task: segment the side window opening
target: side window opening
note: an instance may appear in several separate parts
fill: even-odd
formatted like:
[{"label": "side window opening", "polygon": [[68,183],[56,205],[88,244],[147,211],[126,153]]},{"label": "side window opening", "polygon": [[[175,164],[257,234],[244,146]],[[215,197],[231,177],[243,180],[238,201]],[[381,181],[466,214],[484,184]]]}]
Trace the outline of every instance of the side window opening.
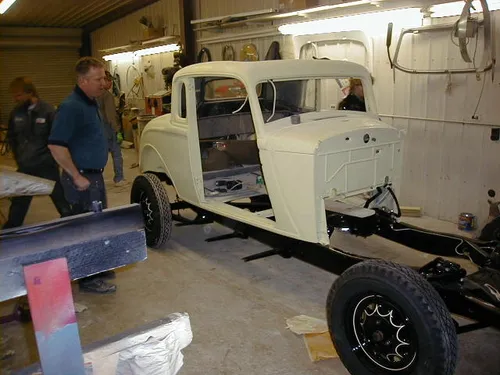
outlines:
[{"label": "side window opening", "polygon": [[184,83],[182,83],[180,97],[180,103],[179,116],[182,118],[186,118],[187,114],[186,105],[187,100],[186,95],[186,88]]}]

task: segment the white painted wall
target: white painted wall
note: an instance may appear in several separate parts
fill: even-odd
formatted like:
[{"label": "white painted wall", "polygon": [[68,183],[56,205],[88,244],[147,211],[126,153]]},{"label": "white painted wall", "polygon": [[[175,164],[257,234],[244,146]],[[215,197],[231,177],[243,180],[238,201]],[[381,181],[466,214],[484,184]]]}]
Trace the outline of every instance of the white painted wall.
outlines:
[{"label": "white painted wall", "polygon": [[[486,190],[492,188],[500,192],[500,143],[489,140],[491,126],[483,126],[478,123],[500,124],[500,108],[498,101],[500,90],[498,78],[492,83],[491,72],[481,76],[479,82],[474,74],[456,75],[451,78],[451,90],[447,93],[448,76],[412,75],[397,71],[394,84],[385,49],[385,37],[375,38],[375,54],[374,75],[376,79],[375,88],[380,114],[420,117],[445,120],[450,122],[411,120],[384,118],[389,122],[407,130],[401,197],[403,204],[423,207],[425,214],[436,218],[455,222],[460,212],[467,211],[476,214],[482,225],[488,213]],[[449,32],[444,32],[437,34],[424,34],[411,36],[405,44],[401,62],[414,69],[427,69],[468,67],[461,59],[458,48],[451,43]],[[483,96],[478,108],[479,121],[474,125],[463,122],[475,122],[472,118],[484,82]],[[477,59],[480,64],[482,42],[480,38]],[[500,12],[494,12],[495,21],[499,20]],[[499,34],[497,25],[495,35]]]},{"label": "white painted wall", "polygon": [[[139,19],[143,16],[151,17],[154,27],[165,27],[165,36],[180,35],[180,27],[179,2],[175,0],[161,0],[157,2],[103,27],[92,33],[91,37],[93,56],[102,57],[105,53],[100,50],[126,45],[144,39],[144,31]],[[164,89],[164,81],[161,72],[162,68],[173,66],[173,53],[164,53],[137,58],[133,61],[125,61],[108,63],[108,69],[113,73],[117,72],[120,78],[121,88],[131,103],[131,106],[144,107],[144,96],[153,94]],[[137,96],[131,89],[134,85],[134,80],[142,75],[143,79],[143,88]],[[144,68],[151,65],[153,67],[146,73]]]}]

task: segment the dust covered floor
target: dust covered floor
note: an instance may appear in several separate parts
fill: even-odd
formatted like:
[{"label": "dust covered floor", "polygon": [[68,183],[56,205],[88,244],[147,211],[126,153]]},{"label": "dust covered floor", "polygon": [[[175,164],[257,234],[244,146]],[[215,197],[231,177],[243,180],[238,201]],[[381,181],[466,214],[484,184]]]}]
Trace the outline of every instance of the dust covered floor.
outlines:
[{"label": "dust covered floor", "polygon": [[[243,256],[266,250],[265,246],[251,239],[246,240],[236,239],[211,243],[204,242],[207,237],[228,232],[226,228],[216,225],[195,227],[174,227],[172,239],[163,251],[150,251],[145,262],[118,270],[116,282],[118,289],[117,294],[103,296],[81,293],[74,286],[74,301],[89,307],[86,311],[77,314],[82,344],[87,344],[177,312],[189,312],[194,340],[184,351],[184,365],[179,374],[188,375],[251,375],[307,375],[312,374],[347,375],[339,359],[311,363],[303,339],[286,329],[285,319],[302,314],[325,319],[325,304],[328,291],[336,276],[296,260],[271,257],[248,263],[241,260]],[[497,374],[500,367],[500,333],[491,328],[460,335],[460,360],[457,375],[484,375]],[[14,322],[0,326],[0,359],[13,350],[13,355],[0,360],[0,374],[7,374],[13,369],[18,369],[38,360],[32,325]],[[424,264],[433,258],[380,238],[360,239],[348,236],[336,235],[333,245],[346,250],[413,264]],[[57,213],[48,197],[34,198],[26,223],[34,223],[56,218]],[[126,205],[129,200],[129,188],[121,189],[114,188],[112,182],[111,160],[105,173],[110,206]],[[139,170],[128,168],[135,160],[134,150],[124,150],[126,178],[131,182]],[[454,225],[433,220],[413,219],[412,223],[442,230],[452,230]],[[10,314],[13,302],[0,304],[0,315]],[[7,214],[8,202],[2,201],[0,207],[3,213]],[[13,165],[12,160],[3,158],[0,163]]]}]

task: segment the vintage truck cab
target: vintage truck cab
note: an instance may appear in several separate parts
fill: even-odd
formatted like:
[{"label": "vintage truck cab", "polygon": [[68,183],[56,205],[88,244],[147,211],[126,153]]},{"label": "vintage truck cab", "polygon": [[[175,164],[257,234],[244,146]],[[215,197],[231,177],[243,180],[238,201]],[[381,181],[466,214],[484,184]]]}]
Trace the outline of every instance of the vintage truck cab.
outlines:
[{"label": "vintage truck cab", "polygon": [[[283,60],[256,62],[212,62],[192,65],[182,69],[174,77],[172,88],[172,113],[151,120],[142,132],[140,147],[140,169],[168,180],[174,187],[180,199],[204,210],[286,236],[324,245],[330,243],[325,210],[345,210],[346,206],[338,202],[344,198],[372,191],[377,188],[392,183],[400,177],[402,132],[378,119],[371,75],[364,67],[347,61],[303,60]],[[364,101],[365,111],[339,110],[338,105],[348,95],[349,85],[353,82],[362,88],[359,100]],[[268,199],[270,205],[263,205],[263,210],[247,210],[234,203],[245,199],[257,200]]]}]

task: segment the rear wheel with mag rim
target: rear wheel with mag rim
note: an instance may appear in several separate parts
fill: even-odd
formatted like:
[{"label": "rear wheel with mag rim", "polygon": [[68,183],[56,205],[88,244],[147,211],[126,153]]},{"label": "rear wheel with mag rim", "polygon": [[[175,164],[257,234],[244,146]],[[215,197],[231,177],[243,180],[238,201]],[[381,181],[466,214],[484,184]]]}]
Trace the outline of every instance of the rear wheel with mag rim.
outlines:
[{"label": "rear wheel with mag rim", "polygon": [[337,351],[346,368],[354,375],[384,375],[388,374],[407,375],[453,375],[457,362],[458,346],[456,330],[449,312],[440,296],[429,282],[416,272],[408,267],[385,261],[371,260],[353,266],[344,272],[331,287],[327,302],[327,316],[330,333]]}]

